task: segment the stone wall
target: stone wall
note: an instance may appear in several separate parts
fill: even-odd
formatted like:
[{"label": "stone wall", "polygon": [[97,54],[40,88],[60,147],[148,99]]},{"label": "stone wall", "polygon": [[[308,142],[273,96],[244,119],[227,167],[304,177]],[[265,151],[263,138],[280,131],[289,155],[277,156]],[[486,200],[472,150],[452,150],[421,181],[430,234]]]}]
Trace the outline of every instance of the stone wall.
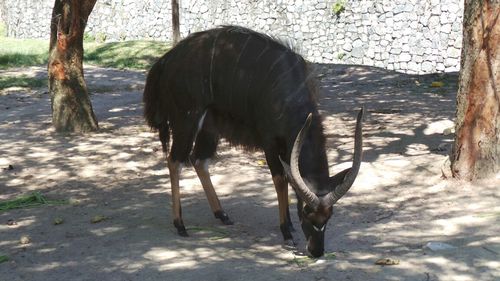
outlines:
[{"label": "stone wall", "polygon": [[[259,0],[239,1],[235,0],[180,0],[181,32],[183,36],[218,25],[233,24],[244,26],[290,41],[310,61],[325,63],[364,64],[410,73],[425,73],[457,71],[460,63],[461,31],[463,8],[463,0]],[[170,0],[99,0],[89,19],[87,33],[99,40],[119,40],[142,39],[171,40],[171,8]],[[2,11],[9,36],[45,38],[49,38],[49,26],[53,0],[4,0]],[[333,8],[336,4],[343,9],[337,15]]]}]

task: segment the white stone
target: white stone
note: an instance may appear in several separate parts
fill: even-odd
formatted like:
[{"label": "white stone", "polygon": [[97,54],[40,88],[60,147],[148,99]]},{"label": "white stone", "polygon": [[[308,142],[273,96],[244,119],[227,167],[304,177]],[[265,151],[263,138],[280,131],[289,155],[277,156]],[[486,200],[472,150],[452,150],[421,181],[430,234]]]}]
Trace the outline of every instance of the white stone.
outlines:
[{"label": "white stone", "polygon": [[446,68],[444,64],[442,63],[437,63],[436,66],[436,70],[439,72],[444,72]]},{"label": "white stone", "polygon": [[447,33],[447,34],[451,33],[452,28],[451,24],[444,24],[442,25],[441,26],[441,32],[443,33]]},{"label": "white stone", "polygon": [[315,5],[316,9],[321,9],[319,10],[326,9],[326,4],[325,2],[321,2]]},{"label": "white stone", "polygon": [[407,62],[411,61],[412,57],[409,53],[401,53],[399,57],[399,61],[403,62]]},{"label": "white stone", "polygon": [[369,48],[365,51],[365,56],[369,58],[373,58],[375,57],[375,53],[373,49]]},{"label": "white stone", "polygon": [[346,42],[343,47],[343,50],[349,52],[353,49],[351,48],[353,48],[351,43],[350,42]]},{"label": "white stone", "polygon": [[431,29],[437,28],[435,27],[439,26],[440,20],[439,16],[432,16],[429,18],[428,25]]},{"label": "white stone", "polygon": [[363,41],[359,39],[355,39],[357,40],[354,40],[352,45],[354,49],[355,48],[362,47],[363,45]]},{"label": "white stone", "polygon": [[460,57],[461,55],[461,50],[453,47],[448,47],[446,55],[451,58],[455,58],[455,59]]},{"label": "white stone", "polygon": [[458,63],[459,65],[459,59],[447,58],[446,57],[444,64],[445,67],[449,67],[456,66]]},{"label": "white stone", "polygon": [[433,65],[430,61],[426,61],[422,63],[421,70],[425,72],[431,72],[435,69],[433,69]]},{"label": "white stone", "polygon": [[418,72],[420,70],[419,65],[415,62],[414,61],[410,61],[409,63],[408,61],[407,68],[409,70],[413,70],[411,71]]},{"label": "white stone", "polygon": [[449,67],[446,67],[445,72],[458,72],[460,70],[460,66],[458,63],[457,65]]},{"label": "white stone", "polygon": [[389,45],[389,41],[388,40],[384,40],[384,39],[380,41],[380,45],[384,47]]},{"label": "white stone", "polygon": [[362,59],[363,65],[372,65],[374,64],[374,60],[370,58],[365,57]]}]

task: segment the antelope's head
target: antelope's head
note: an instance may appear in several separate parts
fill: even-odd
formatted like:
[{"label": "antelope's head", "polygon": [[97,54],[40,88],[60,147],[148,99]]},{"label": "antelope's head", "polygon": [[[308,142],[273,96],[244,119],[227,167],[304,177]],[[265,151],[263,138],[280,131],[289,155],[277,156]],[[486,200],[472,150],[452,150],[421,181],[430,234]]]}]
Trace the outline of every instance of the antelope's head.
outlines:
[{"label": "antelope's head", "polygon": [[[323,255],[324,251],[324,235],[327,223],[332,215],[333,206],[349,189],[352,185],[358,173],[360,167],[362,154],[362,129],[363,107],[357,117],[355,136],[355,146],[352,167],[345,170],[329,178],[327,187],[317,188],[313,189],[309,187],[309,182],[301,176],[299,169],[299,155],[312,119],[312,114],[309,114],[305,123],[296,138],[291,154],[289,165],[280,158],[282,164],[288,179],[292,186],[295,190],[298,197],[298,211],[302,229],[308,242],[307,249],[313,257],[319,257]],[[311,190],[328,190],[327,194],[316,194]]]}]

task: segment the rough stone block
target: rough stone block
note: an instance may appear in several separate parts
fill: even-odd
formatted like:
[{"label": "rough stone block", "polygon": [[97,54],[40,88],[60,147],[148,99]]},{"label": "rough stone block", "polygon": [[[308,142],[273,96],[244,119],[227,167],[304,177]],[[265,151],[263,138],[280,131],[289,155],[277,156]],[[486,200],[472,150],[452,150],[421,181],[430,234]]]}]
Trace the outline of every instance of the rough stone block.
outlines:
[{"label": "rough stone block", "polygon": [[421,69],[422,71],[427,73],[432,72],[434,71],[434,67],[432,62],[430,61],[424,61],[421,66]]},{"label": "rough stone block", "polygon": [[351,52],[351,56],[355,58],[362,58],[364,54],[364,49],[361,47],[353,47],[352,51]]}]

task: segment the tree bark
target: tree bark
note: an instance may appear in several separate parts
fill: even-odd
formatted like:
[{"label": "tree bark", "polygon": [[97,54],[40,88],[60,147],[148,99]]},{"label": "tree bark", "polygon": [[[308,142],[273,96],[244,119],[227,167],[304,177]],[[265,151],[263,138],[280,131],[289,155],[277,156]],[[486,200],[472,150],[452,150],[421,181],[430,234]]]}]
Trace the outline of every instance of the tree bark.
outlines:
[{"label": "tree bark", "polygon": [[98,129],[98,125],[97,120],[93,111],[83,73],[83,40],[84,30],[89,16],[95,4],[96,0],[55,0],[52,16],[48,66],[49,86],[49,91],[51,95],[52,117],[52,121],[54,126],[58,132],[83,132],[94,131]]},{"label": "tree bark", "polygon": [[451,168],[453,177],[468,180],[472,180],[490,177],[499,172],[500,166],[500,95],[499,91],[500,83],[500,0],[465,0],[465,7],[463,27],[463,40],[459,86],[457,97],[456,130],[455,141],[451,159]]},{"label": "tree bark", "polygon": [[171,0],[172,10],[172,25],[173,45],[177,44],[180,40],[180,31],[179,12],[179,7],[178,0]]}]

